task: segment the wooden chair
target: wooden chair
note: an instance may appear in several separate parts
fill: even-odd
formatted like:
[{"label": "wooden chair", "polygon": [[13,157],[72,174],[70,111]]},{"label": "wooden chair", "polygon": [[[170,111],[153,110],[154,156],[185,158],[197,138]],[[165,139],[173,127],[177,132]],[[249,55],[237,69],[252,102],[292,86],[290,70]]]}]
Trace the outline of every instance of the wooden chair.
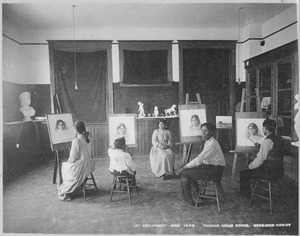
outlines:
[{"label": "wooden chair", "polygon": [[[282,191],[280,181],[282,180],[278,179],[271,179],[273,180],[267,179],[256,179],[254,186],[249,203],[249,207],[250,206],[254,197],[255,196],[256,196],[263,199],[269,200],[270,215],[271,214],[273,213],[272,204],[272,184],[276,183],[280,192]],[[259,189],[268,193],[268,195],[267,196],[261,195],[263,194],[257,192]],[[283,194],[280,194],[280,195],[284,202],[284,199]],[[261,183],[265,186],[260,186],[260,184]]]},{"label": "wooden chair", "polygon": [[94,186],[97,191],[98,189],[93,175],[91,172],[90,177],[86,178],[84,181],[82,187],[83,185],[83,193],[84,199],[86,202],[86,190],[89,188]]},{"label": "wooden chair", "polygon": [[[219,197],[217,182],[213,180],[202,180],[201,187],[199,190],[196,200],[195,205],[197,208],[198,203],[201,198],[215,199],[217,204],[218,212],[220,212]],[[207,185],[209,182],[214,189],[214,194],[212,195],[206,195]]]},{"label": "wooden chair", "polygon": [[137,189],[135,176],[131,175],[122,175],[120,174],[116,175],[112,173],[114,177],[113,180],[113,186],[112,188],[109,202],[111,202],[114,193],[127,193],[129,198],[129,201],[130,205],[132,204],[131,199],[131,193],[135,191],[136,191],[139,196],[139,194],[138,189]]}]

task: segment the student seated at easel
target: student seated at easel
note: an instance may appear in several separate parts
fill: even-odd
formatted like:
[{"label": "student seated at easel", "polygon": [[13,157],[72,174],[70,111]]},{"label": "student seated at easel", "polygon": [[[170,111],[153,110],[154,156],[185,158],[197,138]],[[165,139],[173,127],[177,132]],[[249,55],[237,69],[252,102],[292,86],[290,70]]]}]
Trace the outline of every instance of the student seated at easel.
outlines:
[{"label": "student seated at easel", "polygon": [[219,144],[217,140],[213,137],[215,130],[215,126],[211,123],[205,123],[201,125],[202,132],[202,136],[205,141],[204,147],[200,154],[194,159],[179,169],[174,172],[178,175],[181,175],[181,181],[182,189],[185,201],[189,205],[194,205],[194,202],[192,198],[192,186],[198,189],[198,185],[197,180],[212,180],[217,182],[218,190],[221,198],[225,198],[223,190],[221,183],[221,179],[226,162],[223,153]]},{"label": "student seated at easel", "polygon": [[76,121],[74,124],[74,131],[76,134],[76,138],[72,142],[70,154],[68,161],[62,163],[62,171],[63,183],[59,186],[58,191],[58,195],[59,199],[64,201],[71,200],[71,193],[72,193],[83,184],[85,179],[88,178],[95,169],[95,164],[91,154],[91,141],[89,137],[88,138],[89,133],[86,129],[85,125],[83,121]]},{"label": "student seated at easel", "polygon": [[285,147],[284,144],[283,139],[275,134],[276,126],[276,122],[268,118],[263,121],[263,131],[266,137],[261,144],[258,152],[255,159],[248,165],[248,169],[242,170],[239,172],[240,176],[240,193],[247,198],[250,198],[251,194],[250,187],[250,180],[259,178],[266,179],[279,178],[283,176],[284,172],[283,159]]}]

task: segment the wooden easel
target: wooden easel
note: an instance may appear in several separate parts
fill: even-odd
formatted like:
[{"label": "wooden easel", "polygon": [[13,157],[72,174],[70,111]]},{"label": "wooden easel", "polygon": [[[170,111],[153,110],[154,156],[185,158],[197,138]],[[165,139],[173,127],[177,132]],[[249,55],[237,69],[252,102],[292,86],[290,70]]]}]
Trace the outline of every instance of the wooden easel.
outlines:
[{"label": "wooden easel", "polygon": [[[179,144],[183,144],[183,154],[182,165],[183,165],[189,162],[191,151],[192,151],[193,143],[198,142],[203,140],[197,139],[199,140],[195,140],[195,142],[183,142]],[[201,105],[201,101],[200,94],[198,93],[196,93],[197,101],[189,101],[189,95],[188,93],[186,94],[185,105]]]},{"label": "wooden easel", "polygon": [[[235,182],[235,176],[237,161],[238,153],[242,153],[246,154],[247,158],[247,163],[249,162],[250,154],[250,152],[246,150],[247,151],[241,151],[236,148],[238,147],[235,147],[235,150],[229,152],[234,153],[233,163],[232,170],[232,177],[231,175],[232,182]],[[260,102],[260,98],[258,89],[256,89],[256,96],[257,108],[257,112],[263,112],[261,111]],[[243,88],[242,93],[241,103],[240,112],[244,112],[243,107],[244,107],[245,99],[245,88]]]},{"label": "wooden easel", "polygon": [[[222,129],[228,131],[228,133],[230,144],[230,150],[232,150],[232,129]],[[219,99],[218,104],[218,115],[222,115],[220,114],[221,108],[221,102]],[[216,132],[216,137],[217,141],[219,139],[219,135],[220,129],[217,129]],[[226,112],[228,115],[228,107],[227,102],[225,104],[226,108]]]},{"label": "wooden easel", "polygon": [[[55,153],[55,162],[54,167],[53,180],[53,184],[57,184],[58,188],[61,185],[62,181],[61,166],[61,162],[60,151],[66,150],[70,150],[71,146],[71,142],[66,142],[68,143],[55,144],[51,145],[52,151],[56,152]],[[58,181],[56,181],[57,175],[58,177]]]}]

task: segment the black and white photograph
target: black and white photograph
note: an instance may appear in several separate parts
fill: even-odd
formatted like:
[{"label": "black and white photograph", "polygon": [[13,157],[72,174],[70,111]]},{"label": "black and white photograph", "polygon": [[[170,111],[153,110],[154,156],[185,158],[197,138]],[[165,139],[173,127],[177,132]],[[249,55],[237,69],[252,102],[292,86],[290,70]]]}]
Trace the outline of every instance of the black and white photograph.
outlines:
[{"label": "black and white photograph", "polygon": [[232,116],[216,116],[216,128],[219,129],[232,129]]},{"label": "black and white photograph", "polygon": [[1,44],[1,103],[2,119],[1,166],[1,199],[2,203],[0,235],[258,235],[299,235],[299,139],[300,135],[299,112],[299,30],[300,0],[56,0],[1,0],[2,39]]}]

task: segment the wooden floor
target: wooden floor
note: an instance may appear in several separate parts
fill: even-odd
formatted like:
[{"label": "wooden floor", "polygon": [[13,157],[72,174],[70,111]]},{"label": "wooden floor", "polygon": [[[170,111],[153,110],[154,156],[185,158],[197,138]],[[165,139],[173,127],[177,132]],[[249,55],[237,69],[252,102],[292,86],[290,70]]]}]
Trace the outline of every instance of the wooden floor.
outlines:
[{"label": "wooden floor", "polygon": [[[231,178],[232,154],[227,154],[226,158],[227,164],[222,182],[227,198],[226,202],[220,202],[221,213],[218,213],[216,203],[207,199],[197,207],[189,207],[184,204],[181,189],[180,177],[170,176],[165,180],[154,177],[151,171],[148,157],[136,159],[136,163],[139,167],[136,178],[140,196],[133,192],[132,205],[129,205],[127,194],[116,194],[113,198],[113,202],[109,203],[110,192],[112,185],[112,177],[108,170],[109,159],[96,159],[96,168],[94,175],[99,191],[89,190],[87,194],[87,200],[85,203],[81,194],[69,202],[59,201],[57,197],[56,185],[52,183],[53,161],[47,161],[17,177],[4,186],[3,195],[3,233],[56,234],[198,234],[203,235],[212,234],[232,235],[251,234],[260,235],[264,234],[275,235],[298,235],[298,185],[286,178],[286,186],[288,190],[288,197],[284,204],[280,199],[275,197],[274,212],[271,216],[269,212],[268,203],[262,200],[254,201],[252,206],[248,207],[248,201],[239,194],[239,183],[232,183]],[[238,169],[245,168],[245,160],[238,160]],[[176,166],[180,165],[180,157],[176,156]]]}]

